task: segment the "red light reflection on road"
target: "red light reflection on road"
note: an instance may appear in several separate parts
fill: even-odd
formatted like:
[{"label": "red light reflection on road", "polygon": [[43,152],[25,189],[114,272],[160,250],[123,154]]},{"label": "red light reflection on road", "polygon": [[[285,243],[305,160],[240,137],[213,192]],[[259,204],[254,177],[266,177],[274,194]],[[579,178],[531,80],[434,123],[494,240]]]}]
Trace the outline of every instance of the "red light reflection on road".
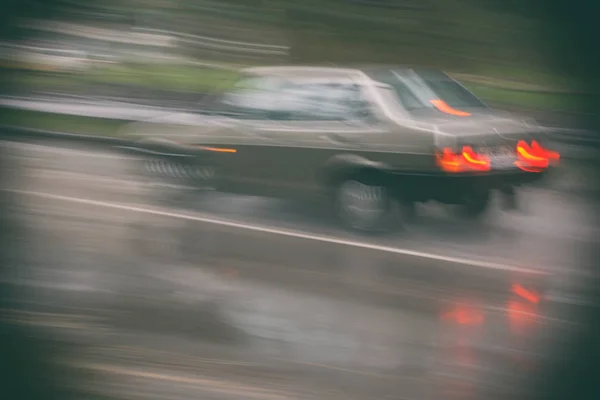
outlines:
[{"label": "red light reflection on road", "polygon": [[458,304],[450,311],[443,313],[441,317],[443,320],[455,322],[459,325],[478,326],[484,323],[485,318],[482,312],[478,310],[478,308],[472,305],[466,304]]},{"label": "red light reflection on road", "polygon": [[512,293],[518,297],[508,301],[507,306],[507,316],[510,329],[513,334],[522,335],[530,334],[532,329],[534,328],[538,321],[538,307],[540,300],[540,295],[536,292],[525,288],[519,284],[512,284]]},{"label": "red light reflection on road", "polygon": [[510,300],[507,305],[507,311],[510,330],[514,334],[522,335],[530,333],[538,319],[537,310],[537,306],[533,304],[528,304],[514,300]]},{"label": "red light reflection on road", "polygon": [[524,288],[522,285],[518,284],[513,284],[512,287],[512,292],[518,296],[530,302],[535,304],[539,303],[540,299],[540,298],[539,294],[534,291],[529,290]]}]

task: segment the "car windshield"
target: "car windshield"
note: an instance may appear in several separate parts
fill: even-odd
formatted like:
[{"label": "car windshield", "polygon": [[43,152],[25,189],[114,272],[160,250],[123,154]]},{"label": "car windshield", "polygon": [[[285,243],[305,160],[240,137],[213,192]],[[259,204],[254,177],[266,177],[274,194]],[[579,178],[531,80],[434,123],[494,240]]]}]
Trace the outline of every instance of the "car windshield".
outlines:
[{"label": "car windshield", "polygon": [[487,107],[484,103],[456,81],[441,73],[418,74],[409,74],[392,70],[373,77],[378,81],[388,85],[394,92],[406,110],[410,112],[435,108],[430,100],[441,100],[448,106],[454,109],[462,109],[483,108]]}]

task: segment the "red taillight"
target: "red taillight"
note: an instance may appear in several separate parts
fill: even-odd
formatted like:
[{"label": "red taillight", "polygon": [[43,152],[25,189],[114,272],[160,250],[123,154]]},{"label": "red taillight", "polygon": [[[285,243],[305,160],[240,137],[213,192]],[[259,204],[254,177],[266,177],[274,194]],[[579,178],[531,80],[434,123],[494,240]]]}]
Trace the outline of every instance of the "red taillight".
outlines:
[{"label": "red taillight", "polygon": [[439,167],[443,170],[447,172],[460,172],[464,171],[460,155],[455,153],[449,148],[446,148],[442,150],[442,152],[437,154],[437,162]]},{"label": "red taillight", "polygon": [[443,170],[447,172],[487,171],[491,169],[489,157],[476,153],[470,146],[464,146],[461,153],[454,153],[450,148],[444,148],[441,152],[437,154],[437,165]]},{"label": "red taillight", "polygon": [[543,148],[536,140],[533,140],[531,146],[532,150],[537,154],[548,159],[550,164],[557,164],[560,159],[560,155],[558,152],[552,151],[548,149]]},{"label": "red taillight", "polygon": [[555,164],[559,161],[560,157],[559,153],[543,148],[536,140],[532,140],[531,145],[522,140],[517,143],[517,151],[518,161],[515,162],[515,165],[523,170],[530,172],[540,172],[550,166]]},{"label": "red taillight", "polygon": [[471,146],[464,146],[462,153],[463,158],[466,163],[471,169],[481,171],[486,171],[490,170],[490,162],[489,158],[483,155],[478,154],[472,150]]}]

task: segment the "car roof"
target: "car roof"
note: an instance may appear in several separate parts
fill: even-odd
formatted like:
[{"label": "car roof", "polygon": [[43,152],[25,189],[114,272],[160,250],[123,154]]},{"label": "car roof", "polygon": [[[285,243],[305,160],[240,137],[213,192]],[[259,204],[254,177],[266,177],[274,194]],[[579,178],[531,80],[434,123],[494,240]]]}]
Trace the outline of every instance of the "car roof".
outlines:
[{"label": "car roof", "polygon": [[420,77],[426,79],[449,79],[448,75],[440,69],[429,68],[425,67],[392,66],[387,67],[379,66],[371,67],[363,68],[362,71],[371,78],[377,80],[378,77],[391,76],[397,74],[403,77],[408,78]]},{"label": "car roof", "polygon": [[448,75],[442,71],[438,69],[422,67],[402,66],[384,66],[378,65],[374,66],[340,67],[334,66],[271,66],[247,68],[241,71],[245,74],[264,76],[275,76],[289,78],[329,78],[333,79],[346,78],[363,78],[366,76],[376,81],[398,74],[406,78],[417,77],[435,79],[449,79]]},{"label": "car roof", "polygon": [[315,77],[354,77],[362,75],[359,69],[351,68],[332,67],[310,66],[269,66],[265,67],[255,67],[243,69],[242,72],[246,74],[257,75],[288,77],[306,77],[310,78]]}]

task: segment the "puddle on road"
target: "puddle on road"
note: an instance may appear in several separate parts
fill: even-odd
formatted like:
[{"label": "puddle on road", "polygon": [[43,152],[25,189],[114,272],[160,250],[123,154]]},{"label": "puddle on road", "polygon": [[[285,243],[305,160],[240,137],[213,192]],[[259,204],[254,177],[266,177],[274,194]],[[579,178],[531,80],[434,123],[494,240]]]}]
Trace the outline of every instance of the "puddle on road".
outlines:
[{"label": "puddle on road", "polygon": [[[57,205],[37,199],[27,202],[38,205],[30,219],[32,229],[46,229],[46,237],[40,238],[39,264],[48,267],[47,257],[55,258],[63,263],[49,263],[62,270],[60,274],[37,274],[45,281],[62,282],[64,291],[68,290],[68,283],[77,283],[90,291],[111,288],[119,295],[132,290],[144,290],[159,303],[164,300],[186,304],[185,312],[172,322],[169,333],[176,333],[180,323],[201,331],[200,316],[194,314],[194,307],[210,302],[218,304],[218,311],[224,322],[223,329],[229,325],[245,334],[250,349],[263,354],[310,363],[328,364],[342,367],[391,368],[426,363],[440,328],[437,316],[409,312],[401,309],[370,306],[364,303],[337,300],[304,292],[295,292],[276,287],[223,277],[203,270],[196,265],[176,267],[169,252],[163,263],[154,258],[155,266],[149,266],[132,254],[131,235],[136,235],[155,246],[149,238],[153,231],[147,227],[142,231],[131,232],[132,216],[125,217],[123,213],[64,204]],[[159,217],[160,233],[176,240],[170,227]],[[146,320],[151,320],[155,315],[145,310]],[[70,190],[76,191],[87,190],[75,185]],[[95,272],[73,274],[77,269]],[[91,185],[98,193],[105,188]],[[156,242],[169,242],[162,235]],[[358,269],[362,266],[360,260],[354,260]],[[183,324],[184,319],[190,320],[190,324]],[[70,249],[62,255],[61,249]]]},{"label": "puddle on road", "polygon": [[160,274],[162,278],[177,286],[177,292],[181,299],[188,302],[205,301],[209,298],[217,301],[224,318],[236,328],[247,334],[252,348],[275,357],[290,358],[302,362],[384,368],[392,368],[415,363],[424,356],[423,350],[432,346],[438,322],[434,316],[332,299],[308,293],[296,292],[219,276],[191,267],[173,268],[167,273]]}]

